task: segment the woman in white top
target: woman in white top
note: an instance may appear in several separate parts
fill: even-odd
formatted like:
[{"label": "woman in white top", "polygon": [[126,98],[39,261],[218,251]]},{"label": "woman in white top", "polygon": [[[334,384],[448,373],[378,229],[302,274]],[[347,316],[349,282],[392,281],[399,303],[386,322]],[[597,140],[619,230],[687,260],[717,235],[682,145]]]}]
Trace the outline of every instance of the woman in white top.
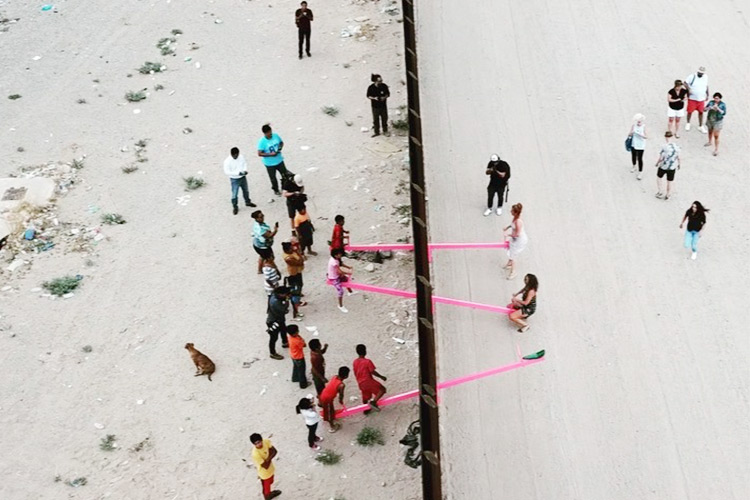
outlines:
[{"label": "woman in white top", "polygon": [[528,242],[528,238],[525,231],[524,224],[520,217],[523,207],[521,203],[512,205],[511,212],[513,219],[510,225],[504,228],[504,232],[510,230],[508,254],[509,259],[504,267],[508,272],[507,277],[508,281],[516,277],[515,267],[515,259],[525,248]]},{"label": "woman in white top", "polygon": [[308,430],[308,443],[310,448],[317,451],[321,447],[316,443],[323,440],[315,434],[321,418],[319,413],[315,410],[313,397],[311,394],[306,397],[301,399],[300,400],[296,408],[296,413],[302,415]]},{"label": "woman in white top", "polygon": [[633,118],[633,124],[631,127],[629,135],[632,137],[631,142],[631,152],[632,166],[631,173],[636,172],[636,162],[638,171],[637,178],[639,181],[642,177],[643,163],[643,156],[647,137],[645,123],[645,115],[638,113]]}]

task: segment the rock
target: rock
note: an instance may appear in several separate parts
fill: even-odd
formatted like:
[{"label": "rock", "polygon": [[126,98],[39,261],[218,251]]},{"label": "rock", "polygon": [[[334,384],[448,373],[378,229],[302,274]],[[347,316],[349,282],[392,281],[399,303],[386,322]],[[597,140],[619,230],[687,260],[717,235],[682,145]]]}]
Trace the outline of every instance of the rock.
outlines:
[{"label": "rock", "polygon": [[35,287],[31,289],[30,292],[35,293],[37,293],[41,291],[43,289],[40,287]]},{"label": "rock", "polygon": [[8,285],[5,286],[0,289],[0,291],[4,292],[12,289],[12,286]]},{"label": "rock", "polygon": [[369,131],[369,127],[361,127],[361,132],[365,133]]},{"label": "rock", "polygon": [[99,430],[101,430],[105,428],[105,426],[103,424],[99,423],[94,423],[94,427]]},{"label": "rock", "polygon": [[70,292],[71,293],[67,293],[62,296],[64,299],[68,299],[74,297],[74,293]]},{"label": "rock", "polygon": [[141,405],[143,405],[145,401],[142,399],[140,399],[136,401],[136,404]]},{"label": "rock", "polygon": [[6,269],[11,272],[13,272],[17,269],[26,264],[26,262],[20,259],[15,259],[8,265]]},{"label": "rock", "polygon": [[369,20],[369,17],[367,16],[360,16],[355,18],[354,17],[354,21],[361,23]]},{"label": "rock", "polygon": [[389,250],[384,250],[380,252],[380,254],[383,259],[392,259],[393,257],[393,252]]},{"label": "rock", "polygon": [[373,272],[375,271],[375,267],[374,263],[370,263],[365,266],[365,270],[369,272]]}]

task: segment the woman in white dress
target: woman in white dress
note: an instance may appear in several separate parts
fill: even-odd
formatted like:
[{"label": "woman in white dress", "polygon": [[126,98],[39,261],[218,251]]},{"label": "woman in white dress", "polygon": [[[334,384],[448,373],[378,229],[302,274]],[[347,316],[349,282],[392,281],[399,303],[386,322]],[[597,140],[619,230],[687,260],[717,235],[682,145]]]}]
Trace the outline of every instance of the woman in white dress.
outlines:
[{"label": "woman in white dress", "polygon": [[504,267],[507,271],[507,279],[510,280],[516,277],[515,266],[515,260],[520,253],[524,250],[528,242],[528,238],[525,231],[524,223],[520,217],[522,212],[523,207],[521,203],[512,205],[511,212],[513,219],[510,225],[504,228],[504,233],[510,229],[508,255],[509,259],[507,263]]}]

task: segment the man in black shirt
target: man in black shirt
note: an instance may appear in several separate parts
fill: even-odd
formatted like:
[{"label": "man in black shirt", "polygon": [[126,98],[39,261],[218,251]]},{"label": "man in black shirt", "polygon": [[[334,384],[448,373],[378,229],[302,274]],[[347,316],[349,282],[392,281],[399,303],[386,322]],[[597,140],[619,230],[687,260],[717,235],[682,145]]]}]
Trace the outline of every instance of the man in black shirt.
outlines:
[{"label": "man in black shirt", "polygon": [[368,87],[367,96],[371,101],[373,120],[373,126],[374,132],[372,137],[380,136],[380,126],[382,121],[383,134],[388,135],[388,125],[387,98],[391,96],[387,85],[383,83],[381,76],[373,73],[371,77],[372,84]]},{"label": "man in black shirt", "polygon": [[266,325],[269,336],[269,350],[271,359],[283,359],[283,357],[276,352],[276,344],[280,334],[282,338],[282,347],[287,348],[288,342],[286,332],[286,315],[289,310],[289,300],[291,293],[290,289],[284,286],[280,286],[274,290],[268,300]]},{"label": "man in black shirt", "polygon": [[489,183],[487,189],[488,193],[487,208],[484,213],[484,217],[492,214],[495,194],[498,196],[498,203],[496,212],[499,217],[502,213],[502,208],[504,201],[504,195],[506,191],[511,174],[510,166],[507,162],[500,160],[499,155],[493,154],[486,168],[486,175],[490,176]]},{"label": "man in black shirt", "polygon": [[313,12],[307,8],[307,1],[301,1],[301,8],[296,10],[295,15],[295,22],[298,28],[298,55],[299,59],[302,59],[302,54],[303,42],[305,42],[306,55],[311,58],[310,47],[311,23],[313,20]]}]

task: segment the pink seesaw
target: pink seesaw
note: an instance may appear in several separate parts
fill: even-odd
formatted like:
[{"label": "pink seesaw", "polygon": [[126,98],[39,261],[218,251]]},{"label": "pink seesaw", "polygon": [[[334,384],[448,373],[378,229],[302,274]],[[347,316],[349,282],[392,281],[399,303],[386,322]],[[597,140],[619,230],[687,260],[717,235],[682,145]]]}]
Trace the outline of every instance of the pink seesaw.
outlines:
[{"label": "pink seesaw", "polygon": [[[432,262],[432,254],[433,250],[448,250],[471,249],[480,249],[509,248],[509,241],[501,242],[471,243],[428,243],[428,259]],[[363,245],[346,245],[344,250],[349,251],[374,252],[383,250],[398,251],[413,251],[415,245],[411,244],[367,244]]]},{"label": "pink seesaw", "polygon": [[[470,375],[459,377],[443,382],[438,383],[438,390],[445,389],[477,380],[517,369],[526,367],[544,361],[544,357],[545,351],[542,350],[522,358],[517,362]],[[419,396],[419,390],[414,390],[383,398],[378,402],[378,406],[382,408],[403,401],[415,398]],[[370,408],[369,404],[361,404],[353,407],[340,409],[336,411],[336,418],[342,418],[360,413]]]}]

